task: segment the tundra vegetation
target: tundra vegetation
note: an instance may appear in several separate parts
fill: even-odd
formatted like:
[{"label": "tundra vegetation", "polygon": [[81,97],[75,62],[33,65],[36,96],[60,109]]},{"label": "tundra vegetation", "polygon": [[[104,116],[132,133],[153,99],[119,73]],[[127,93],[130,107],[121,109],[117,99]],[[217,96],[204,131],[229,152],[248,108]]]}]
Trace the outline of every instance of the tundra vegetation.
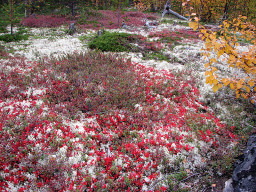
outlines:
[{"label": "tundra vegetation", "polygon": [[[254,1],[230,0],[189,1],[173,0],[170,9],[192,20],[182,21],[168,14],[161,21],[161,13],[167,1],[146,0],[130,1],[118,0],[95,1],[33,0],[1,0],[0,52],[0,191],[7,191],[188,191],[215,191],[222,190],[225,182],[231,177],[236,159],[242,152],[248,137],[256,129],[255,90],[255,10]],[[71,36],[68,32],[71,23],[75,23],[76,31]],[[146,20],[153,28],[148,28],[145,24]],[[121,28],[123,21],[128,28]],[[247,17],[237,17],[243,14]]]}]

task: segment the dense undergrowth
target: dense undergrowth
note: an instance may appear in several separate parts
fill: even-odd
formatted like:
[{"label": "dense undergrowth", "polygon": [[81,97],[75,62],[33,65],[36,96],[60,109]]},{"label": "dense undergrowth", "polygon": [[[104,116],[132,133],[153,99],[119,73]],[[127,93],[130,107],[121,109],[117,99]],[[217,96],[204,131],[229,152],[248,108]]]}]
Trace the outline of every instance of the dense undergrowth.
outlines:
[{"label": "dense undergrowth", "polygon": [[153,42],[149,41],[144,37],[140,35],[136,35],[132,34],[115,32],[112,33],[103,31],[103,33],[101,36],[97,36],[91,40],[88,44],[89,48],[93,49],[97,49],[102,51],[111,52],[138,52],[147,53],[151,51],[156,52],[160,52],[160,50],[164,47],[158,42]]},{"label": "dense undergrowth", "polygon": [[81,12],[80,16],[76,18],[71,18],[63,16],[53,15],[46,15],[48,16],[40,15],[33,15],[28,18],[24,18],[21,22],[22,25],[28,27],[57,27],[63,25],[68,25],[74,21],[78,27],[84,30],[89,29],[94,29],[98,30],[103,28],[108,29],[115,29],[120,28],[123,20],[128,26],[138,27],[144,24],[145,17],[150,20],[156,20],[157,16],[150,14],[145,14],[141,12],[126,12],[122,13],[118,16],[117,12],[109,10],[101,10],[97,11],[91,10],[87,10]]},{"label": "dense undergrowth", "polygon": [[[62,57],[47,59],[35,62],[27,61],[26,58],[9,56],[4,47],[0,46],[1,61],[0,80],[0,190],[15,191],[169,191],[203,191],[210,190],[218,177],[230,177],[235,158],[241,151],[241,146],[252,129],[247,125],[240,124],[244,117],[253,119],[254,112],[245,101],[238,101],[240,106],[234,109],[234,100],[226,97],[227,93],[223,96],[217,94],[207,103],[200,102],[199,82],[193,72],[188,70],[177,71],[159,70],[132,62],[116,54],[105,52],[141,52],[145,59],[156,56],[163,57],[166,49],[171,50],[177,45],[184,43],[197,43],[198,34],[190,30],[164,31],[150,32],[148,38],[138,35],[105,31],[102,35],[89,38],[89,46],[98,51],[93,51],[69,54]],[[94,30],[102,29],[102,22],[106,28],[118,28],[117,18],[112,11],[99,11],[99,13],[88,13],[85,20],[79,19],[78,29],[82,31],[84,26],[91,26]],[[141,25],[143,14],[135,12],[123,13],[123,18],[130,25]],[[223,111],[213,104],[217,101],[230,108],[232,115],[228,117],[218,117]],[[55,27],[59,25],[55,20],[43,19],[37,27],[44,27],[48,21],[49,27]],[[24,21],[28,26],[42,18],[38,16]],[[106,18],[114,17],[112,24]],[[109,17],[101,16],[109,13]],[[255,124],[252,119],[251,125]]]},{"label": "dense undergrowth", "polygon": [[[186,178],[190,172],[196,172],[206,178],[205,170],[215,173],[216,169],[224,173],[227,167],[222,167],[223,162],[232,155],[223,149],[227,147],[232,147],[231,143],[238,138],[232,134],[233,127],[228,127],[222,123],[202,106],[198,101],[199,92],[194,86],[195,80],[188,81],[182,78],[182,71],[177,77],[167,71],[160,71],[133,64],[120,58],[116,59],[115,55],[106,55],[92,51],[91,53],[70,55],[58,60],[52,60],[42,63],[27,63],[20,59],[10,58],[1,69],[1,172],[0,187],[12,190],[44,190],[51,191],[97,189],[132,191],[150,190],[149,186],[154,190],[175,190],[188,191],[192,187],[187,183],[182,187],[178,183]],[[72,120],[84,120],[88,122],[71,124]],[[154,187],[153,183],[159,178],[165,178]],[[193,186],[195,189],[207,185],[205,181],[197,186]],[[209,165],[216,162],[214,169]]]}]

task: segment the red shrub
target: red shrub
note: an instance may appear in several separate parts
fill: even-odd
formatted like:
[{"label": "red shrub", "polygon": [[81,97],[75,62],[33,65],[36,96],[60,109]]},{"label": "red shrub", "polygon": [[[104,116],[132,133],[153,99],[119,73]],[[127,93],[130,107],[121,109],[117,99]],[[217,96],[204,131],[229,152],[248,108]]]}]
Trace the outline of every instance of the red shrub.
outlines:
[{"label": "red shrub", "polygon": [[[119,25],[118,22],[118,13],[117,11],[105,10],[101,10],[97,12],[93,12],[93,14],[87,15],[81,15],[80,18],[81,20],[84,16],[86,18],[80,23],[78,18],[77,23],[83,28],[88,28],[97,30],[104,26],[104,28],[109,29],[114,29],[119,28],[122,23],[124,20],[126,24],[130,26],[143,26],[145,23],[145,18],[152,20],[157,19],[157,17],[151,14],[145,14],[141,12],[129,12],[121,13],[119,19]],[[24,18],[21,22],[22,25],[29,27],[57,27],[71,22],[70,20],[64,17],[57,16],[53,15],[37,15],[35,16],[31,16],[28,18]]]},{"label": "red shrub", "polygon": [[68,20],[66,18],[62,17],[60,17],[52,15],[39,15],[33,16],[33,15],[28,18],[24,18],[21,22],[22,25],[29,27],[57,27],[62,25],[68,23]]},{"label": "red shrub", "polygon": [[[145,19],[147,16],[147,19],[157,19],[157,17],[153,15],[149,14],[144,14],[141,12],[126,12],[122,14],[121,12],[119,20],[119,26],[118,23],[118,13],[117,11],[105,10],[100,10],[98,13],[100,14],[91,15],[87,17],[87,23],[81,25],[81,27],[86,28],[100,29],[100,27],[103,27],[107,29],[115,29],[119,28],[123,21],[129,26],[143,26],[145,23]],[[90,23],[93,21],[97,21],[97,23]]]}]

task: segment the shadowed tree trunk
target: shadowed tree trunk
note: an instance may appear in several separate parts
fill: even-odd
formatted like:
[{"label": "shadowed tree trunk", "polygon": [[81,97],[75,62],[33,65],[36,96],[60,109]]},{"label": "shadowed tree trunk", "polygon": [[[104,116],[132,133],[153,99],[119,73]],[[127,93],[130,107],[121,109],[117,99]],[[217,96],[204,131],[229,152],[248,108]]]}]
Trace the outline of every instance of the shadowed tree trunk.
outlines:
[{"label": "shadowed tree trunk", "polygon": [[133,4],[133,0],[129,0],[129,6],[132,6]]},{"label": "shadowed tree trunk", "polygon": [[222,19],[221,17],[221,22],[227,19],[228,19],[228,13],[231,1],[232,0],[226,0],[225,3],[223,14]]},{"label": "shadowed tree trunk", "polygon": [[199,16],[199,20],[201,20],[201,17],[204,6],[204,0],[200,0],[200,9]]},{"label": "shadowed tree trunk", "polygon": [[76,2],[77,1],[73,0],[71,4],[72,12],[72,16],[75,17],[75,12],[76,6]]},{"label": "shadowed tree trunk", "polygon": [[13,11],[14,2],[13,1],[15,0],[11,0],[9,1],[10,5],[10,16],[9,17],[11,25],[11,34],[13,34],[13,24],[14,16],[13,18],[14,10]]}]

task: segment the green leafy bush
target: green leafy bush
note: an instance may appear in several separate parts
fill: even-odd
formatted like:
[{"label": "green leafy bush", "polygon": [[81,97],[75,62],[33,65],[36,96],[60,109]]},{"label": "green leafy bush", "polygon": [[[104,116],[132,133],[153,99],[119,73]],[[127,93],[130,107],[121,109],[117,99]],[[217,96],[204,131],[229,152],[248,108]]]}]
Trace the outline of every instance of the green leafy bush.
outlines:
[{"label": "green leafy bush", "polygon": [[130,44],[131,41],[135,40],[135,38],[132,34],[114,32],[112,33],[105,31],[104,30],[102,36],[98,36],[95,38],[90,42],[89,43],[89,48],[93,49],[97,49],[103,51],[121,52],[126,51],[130,51],[135,47]]}]

